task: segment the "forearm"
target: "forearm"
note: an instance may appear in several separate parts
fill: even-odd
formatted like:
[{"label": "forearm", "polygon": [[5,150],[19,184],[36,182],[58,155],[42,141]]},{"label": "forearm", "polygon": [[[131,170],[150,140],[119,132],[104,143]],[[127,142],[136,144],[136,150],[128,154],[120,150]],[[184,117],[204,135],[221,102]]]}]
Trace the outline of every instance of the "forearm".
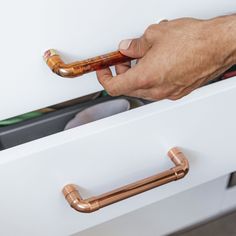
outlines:
[{"label": "forearm", "polygon": [[206,22],[208,29],[214,33],[214,37],[211,37],[212,43],[215,44],[216,55],[217,57],[218,52],[221,54],[222,58],[222,65],[225,65],[226,67],[230,67],[235,64],[236,64],[236,14],[233,14],[233,15],[217,17]]}]

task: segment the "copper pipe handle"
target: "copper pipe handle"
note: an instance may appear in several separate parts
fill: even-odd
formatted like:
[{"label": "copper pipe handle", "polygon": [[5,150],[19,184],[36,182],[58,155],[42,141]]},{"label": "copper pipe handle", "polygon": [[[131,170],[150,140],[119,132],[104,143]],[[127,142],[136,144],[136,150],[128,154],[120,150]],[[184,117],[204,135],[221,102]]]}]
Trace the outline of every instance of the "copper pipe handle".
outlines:
[{"label": "copper pipe handle", "polygon": [[133,59],[122,54],[118,51],[111,52],[103,55],[98,56],[84,60],[71,63],[67,64],[62,60],[60,56],[55,50],[51,49],[46,51],[44,55],[44,59],[47,64],[52,71],[62,77],[72,78],[80,76],[87,73],[102,69],[118,64],[132,60]]},{"label": "copper pipe handle", "polygon": [[168,153],[169,157],[175,166],[172,168],[161,173],[155,175],[136,182],[130,184],[114,190],[98,196],[89,198],[84,200],[80,195],[78,186],[71,184],[65,186],[62,191],[65,198],[71,207],[77,211],[86,213],[90,213],[109,205],[141,193],[147,191],[151,189],[185,177],[189,170],[189,164],[187,159],[183,153],[176,147],[171,149]]}]

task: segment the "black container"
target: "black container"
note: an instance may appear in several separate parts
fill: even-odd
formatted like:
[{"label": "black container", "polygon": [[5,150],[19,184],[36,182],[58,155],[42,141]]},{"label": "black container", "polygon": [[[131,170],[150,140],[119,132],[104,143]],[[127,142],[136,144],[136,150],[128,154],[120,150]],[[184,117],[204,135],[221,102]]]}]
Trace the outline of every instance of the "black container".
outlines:
[{"label": "black container", "polygon": [[67,123],[80,111],[90,106],[107,101],[114,99],[108,96],[106,97],[98,98],[98,99],[76,105],[71,106],[52,112],[43,115],[39,117],[24,121],[20,122],[16,124],[0,128],[0,150],[4,150],[21,144],[54,134],[63,131]]}]

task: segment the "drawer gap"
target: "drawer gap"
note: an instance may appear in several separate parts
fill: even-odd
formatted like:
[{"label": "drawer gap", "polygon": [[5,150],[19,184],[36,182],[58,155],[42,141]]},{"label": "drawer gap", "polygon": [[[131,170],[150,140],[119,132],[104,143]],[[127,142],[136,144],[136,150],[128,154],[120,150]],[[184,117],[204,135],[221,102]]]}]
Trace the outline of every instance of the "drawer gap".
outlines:
[{"label": "drawer gap", "polygon": [[[64,131],[65,125],[77,115],[80,112],[86,109],[95,105],[114,100],[121,99],[128,99],[132,103],[131,107],[132,109],[141,105],[134,105],[135,101],[140,101],[144,105],[151,103],[140,99],[131,98],[122,96],[114,98],[110,96],[104,91],[101,92],[96,93],[68,101],[48,107],[35,111],[16,117],[11,118],[6,120],[0,121],[0,151],[22,144],[41,138]],[[221,76],[211,81],[204,86],[230,78],[236,75],[236,65],[232,67]]]},{"label": "drawer gap", "polygon": [[94,94],[85,96],[81,98],[75,99],[62,103],[58,104],[25,114],[2,121],[0,121],[0,151],[32,141],[38,139],[54,134],[64,131],[67,124],[80,112],[100,104],[107,104],[107,109],[112,109],[111,105],[113,104],[107,102],[120,100],[129,101],[130,109],[133,109],[142,105],[148,104],[150,102],[139,99],[131,98],[122,96],[114,98],[108,95],[104,91]]}]

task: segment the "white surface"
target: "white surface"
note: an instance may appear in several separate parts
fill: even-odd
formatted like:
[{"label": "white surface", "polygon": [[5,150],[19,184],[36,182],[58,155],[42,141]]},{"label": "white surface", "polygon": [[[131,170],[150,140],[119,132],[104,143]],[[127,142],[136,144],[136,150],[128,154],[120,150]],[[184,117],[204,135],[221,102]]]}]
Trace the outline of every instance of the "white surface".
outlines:
[{"label": "white surface", "polygon": [[98,226],[75,235],[73,236],[122,236],[120,235],[129,236],[156,236],[167,235],[207,220],[212,217],[214,217],[220,213],[220,206],[224,197],[225,189],[227,182],[227,176],[225,176],[202,185],[153,204],[105,223]]},{"label": "white surface", "polygon": [[167,18],[169,19],[179,17],[190,16],[206,18],[231,12],[235,12],[236,6],[236,1],[228,0],[200,0],[196,1],[184,0],[149,0],[145,1],[109,0],[42,0],[38,1],[26,0],[8,0],[1,3],[0,14],[1,42],[0,47],[1,55],[0,59],[1,69],[1,89],[0,96],[1,104],[0,120],[60,102],[85,95],[102,89],[95,77],[94,73],[73,80],[60,78],[49,70],[43,61],[42,56],[45,50],[52,48],[59,50],[67,61],[72,61],[78,59],[82,59],[118,49],[117,48],[119,41],[125,38],[131,38],[141,35],[148,25],[156,22],[160,19]]},{"label": "white surface", "polygon": [[[229,173],[236,169],[236,157],[231,154],[235,152],[236,129],[235,123],[236,117],[235,107],[236,93],[236,78],[225,81],[202,88],[181,100],[175,102],[165,101],[155,103],[86,125],[7,150],[0,152],[0,184],[1,188],[0,203],[0,235],[17,236],[33,235],[56,236],[72,234],[151,204]],[[78,213],[69,207],[61,193],[62,186],[69,183],[75,183],[81,186],[83,196],[91,196],[106,192],[115,188],[164,170],[172,166],[170,162],[165,156],[166,151],[173,146],[180,146],[189,158],[190,166],[190,172],[185,179],[155,189],[105,208],[92,214],[86,214]]]}]

